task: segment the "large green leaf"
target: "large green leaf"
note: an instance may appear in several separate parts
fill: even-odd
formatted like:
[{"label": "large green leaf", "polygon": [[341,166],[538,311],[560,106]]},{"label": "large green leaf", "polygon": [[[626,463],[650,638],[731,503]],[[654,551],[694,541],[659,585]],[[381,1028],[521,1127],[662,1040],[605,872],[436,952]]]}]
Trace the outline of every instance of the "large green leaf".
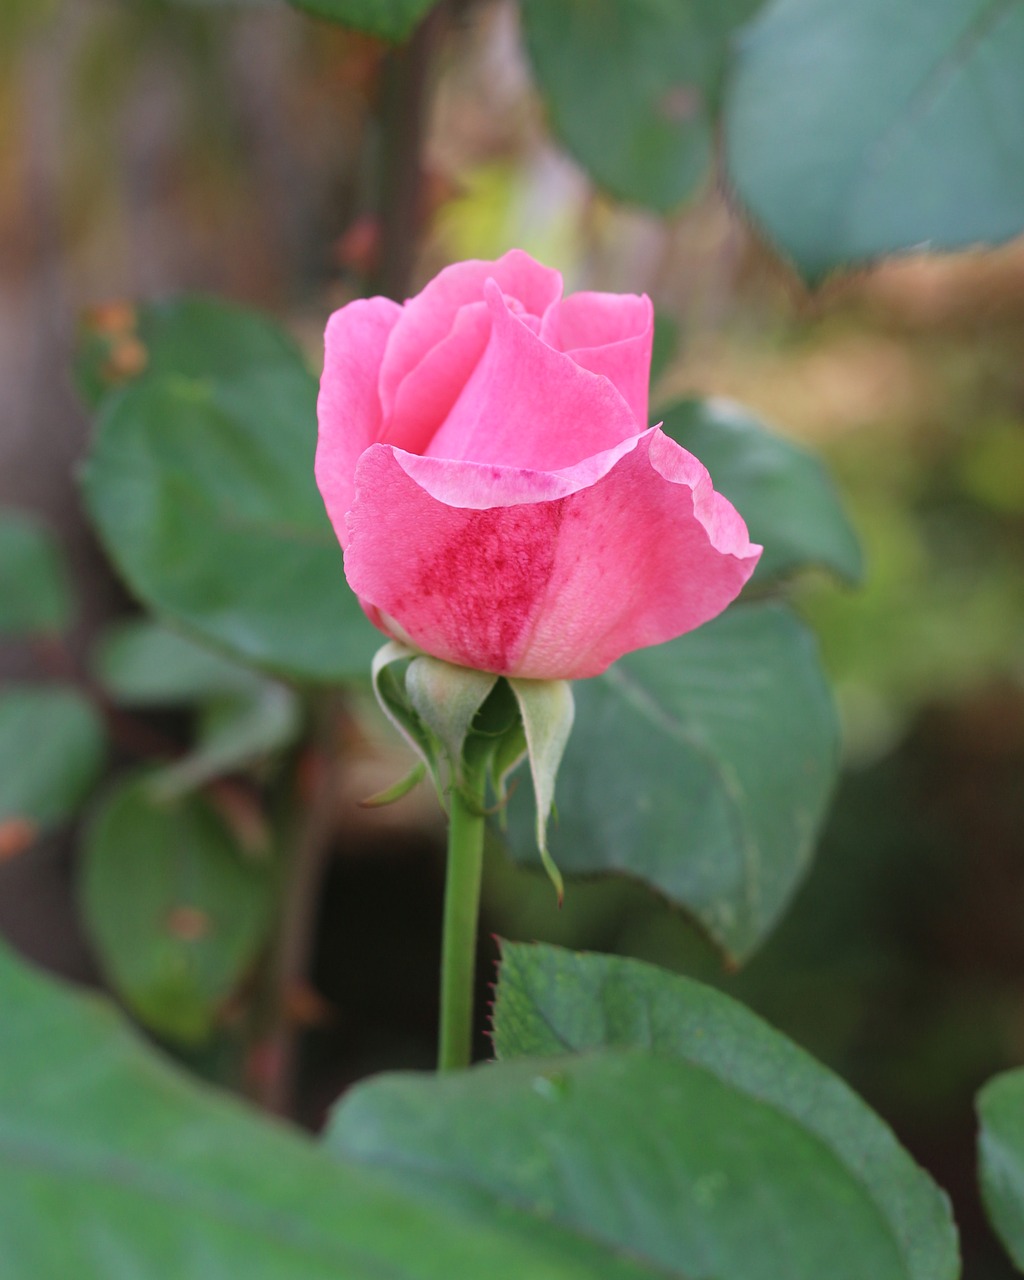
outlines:
[{"label": "large green leaf", "polygon": [[651,387],[655,389],[660,378],[671,367],[680,347],[680,327],[678,322],[671,314],[658,310],[655,315],[650,374]]},{"label": "large green leaf", "polygon": [[573,1237],[595,1251],[593,1275],[614,1276],[614,1259],[628,1259],[640,1276],[742,1280],[907,1280],[909,1274],[883,1210],[860,1178],[815,1134],[780,1109],[697,1064],[643,1051],[606,1050],[579,1057],[488,1065],[453,1077],[392,1076],[365,1083],[347,1095],[333,1119],[327,1141],[342,1157],[388,1174],[397,1190],[431,1186],[438,1206],[480,1212],[489,1206],[539,1239]]},{"label": "large green leaf", "polygon": [[759,582],[811,565],[825,566],[852,583],[860,580],[864,569],[859,543],[827,472],[817,457],[767,430],[758,420],[739,406],[723,400],[685,400],[664,410],[664,431],[699,458],[709,470],[716,488],[729,498],[745,518],[752,539],[765,547],[754,578]]},{"label": "large green leaf", "polygon": [[289,0],[294,6],[316,16],[393,41],[402,41],[410,36],[419,22],[438,0]]},{"label": "large green leaf", "polygon": [[262,765],[296,741],[302,729],[301,706],[295,694],[286,686],[267,680],[249,696],[224,698],[207,704],[198,718],[195,748],[173,764],[161,769],[155,783],[160,794],[169,797],[189,791],[225,774],[254,765]]},{"label": "large green leaf", "polygon": [[97,678],[112,699],[122,704],[148,707],[175,706],[217,698],[229,694],[248,694],[264,679],[256,672],[156,621],[146,618],[133,618],[114,624],[103,633],[95,651],[93,665]]},{"label": "large green leaf", "polygon": [[198,795],[173,802],[155,799],[151,778],[141,777],[122,785],[108,798],[91,827],[84,851],[82,898],[87,924],[109,981],[137,1016],[154,1030],[180,1042],[198,1042],[210,1033],[218,1010],[264,944],[272,906],[273,881],[270,865],[243,854],[210,804]]},{"label": "large green leaf", "polygon": [[820,0],[774,0],[741,41],[726,107],[726,162],[735,189],[754,217],[810,281],[817,281],[835,267],[913,248],[952,249],[979,242],[1001,242],[1024,230],[1024,2],[1018,0]]},{"label": "large green leaf", "polygon": [[[958,1274],[956,1234],[946,1199],[897,1142],[891,1131],[843,1082],[737,1002],[715,990],[635,960],[592,954],[577,954],[555,947],[504,943],[494,1014],[494,1042],[498,1058],[553,1057],[611,1047],[643,1048],[699,1067],[736,1092],[778,1110],[815,1138],[835,1157],[878,1207],[885,1229],[895,1242],[907,1280],[950,1280]],[[788,1166],[780,1163],[776,1177],[788,1178]]]},{"label": "large green leaf", "polygon": [[1024,1271],[1024,1069],[1017,1069],[996,1077],[983,1088],[978,1097],[978,1108],[981,1124],[979,1140],[980,1179],[983,1198],[988,1215],[999,1236],[1018,1269]]},{"label": "large green leaf", "polygon": [[96,443],[83,475],[88,509],[110,555],[134,591],[153,608],[246,659],[280,671],[312,679],[341,679],[365,674],[379,640],[345,582],[341,553],[312,477],[316,426],[316,382],[301,365],[282,361],[264,368],[249,368],[240,377],[203,380],[165,376],[146,377],[103,403]]},{"label": "large green leaf", "polygon": [[96,779],[103,762],[105,742],[103,726],[89,702],[72,689],[56,686],[22,686],[6,688],[0,695],[0,822],[19,819],[35,827],[48,827],[70,816],[85,798]]},{"label": "large green leaf", "polygon": [[[668,644],[627,655],[602,676],[576,684],[576,722],[559,774],[556,796],[558,823],[550,837],[551,853],[566,876],[618,870],[643,881],[692,912],[730,955],[742,959],[761,941],[778,918],[806,868],[835,777],[838,759],[838,724],[811,635],[786,608],[775,603],[733,607],[714,622]],[[510,823],[513,852],[525,861],[535,860],[526,804],[513,800]]]},{"label": "large green leaf", "polygon": [[109,629],[98,648],[95,661],[98,678],[115,701],[132,706],[158,706],[202,703],[196,747],[183,758],[159,772],[159,789],[166,797],[279,752],[297,738],[302,725],[301,705],[295,693],[284,685],[236,663],[158,623],[147,619],[133,619]]},{"label": "large green leaf", "polygon": [[713,120],[731,32],[758,6],[756,0],[552,0],[522,0],[522,18],[526,44],[554,132],[600,185],[621,199],[667,212],[693,193],[705,177],[712,152]]},{"label": "large green leaf", "polygon": [[114,304],[98,310],[85,325],[76,360],[76,376],[83,395],[94,408],[111,388],[136,378],[173,374],[199,378],[234,378],[250,370],[282,365],[293,368],[302,364],[301,353],[289,336],[273,321],[259,313],[219,299],[186,295],[152,302]]},{"label": "large green leaf", "polygon": [[57,632],[69,626],[72,610],[71,595],[59,549],[53,536],[40,522],[26,512],[0,507],[0,634],[29,634],[37,632]]},{"label": "large green leaf", "polygon": [[3,1069],[0,1073],[0,1224],[4,1275],[21,1280],[206,1280],[452,1280],[471,1277],[510,1280],[645,1280],[650,1270],[565,1233],[549,1231],[530,1214],[487,1203],[466,1209],[439,1204],[431,1184],[398,1190],[383,1174],[336,1160],[301,1136],[187,1080],[158,1058],[126,1029],[103,1001],[72,994],[18,963],[0,945],[0,1004],[3,1010]]}]

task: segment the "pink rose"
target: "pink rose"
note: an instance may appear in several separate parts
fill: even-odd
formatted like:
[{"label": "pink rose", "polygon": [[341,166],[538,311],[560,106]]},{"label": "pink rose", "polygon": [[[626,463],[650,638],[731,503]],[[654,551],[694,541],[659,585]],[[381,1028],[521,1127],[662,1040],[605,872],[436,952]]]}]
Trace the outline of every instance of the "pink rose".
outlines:
[{"label": "pink rose", "polygon": [[403,306],[380,297],[352,302],[330,317],[318,408],[317,481],[344,553],[346,577],[372,622],[385,634],[453,664],[537,680],[596,676],[626,652],[677,637],[716,616],[738,595],[761,554],[733,506],[715,490],[702,463],[646,421],[653,315],[648,297],[582,292],[563,299],[561,275],[514,249],[496,262],[468,261],[448,267]]}]

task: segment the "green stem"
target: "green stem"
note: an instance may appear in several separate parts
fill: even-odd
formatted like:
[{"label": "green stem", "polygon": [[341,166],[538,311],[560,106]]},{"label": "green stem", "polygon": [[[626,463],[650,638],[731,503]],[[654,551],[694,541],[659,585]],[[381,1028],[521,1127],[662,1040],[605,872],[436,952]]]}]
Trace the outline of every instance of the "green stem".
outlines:
[{"label": "green stem", "polygon": [[446,1071],[469,1067],[471,1056],[475,967],[484,838],[483,783],[470,777],[464,792],[452,787],[443,929],[441,976],[441,1008],[438,1071]]}]

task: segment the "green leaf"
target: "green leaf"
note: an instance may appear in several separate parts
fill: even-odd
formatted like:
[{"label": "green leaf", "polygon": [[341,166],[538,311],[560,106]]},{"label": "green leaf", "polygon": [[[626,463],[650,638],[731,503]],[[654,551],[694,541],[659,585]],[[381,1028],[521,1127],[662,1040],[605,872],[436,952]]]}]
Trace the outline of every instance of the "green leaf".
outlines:
[{"label": "green leaf", "polygon": [[652,387],[656,386],[660,378],[671,366],[678,352],[680,341],[680,327],[675,318],[666,312],[656,310],[652,349],[650,379]]},{"label": "green leaf", "polygon": [[[186,297],[137,307],[119,303],[95,315],[78,357],[78,377],[88,399],[102,403],[97,443],[86,471],[86,491],[92,516],[112,556],[133,589],[156,610],[248,660],[309,679],[338,679],[364,674],[375,646],[374,636],[344,580],[341,557],[311,473],[316,431],[316,384],[294,342],[276,325],[261,315],[212,299]],[[129,383],[116,395],[103,394],[123,381]]]},{"label": "green leaf", "polygon": [[596,1251],[582,1241],[536,1227],[530,1214],[503,1214],[487,1204],[465,1211],[438,1204],[431,1185],[398,1191],[380,1174],[335,1159],[297,1133],[187,1079],[142,1044],[102,1000],[75,994],[21,965],[0,944],[0,1000],[4,1022],[4,1057],[0,1080],[0,1197],[5,1273],[13,1278],[96,1280],[223,1280],[230,1276],[262,1280],[432,1280],[485,1276],[494,1280],[641,1280],[650,1273],[628,1259],[609,1258],[600,1272],[590,1265]]},{"label": "green leaf", "polygon": [[735,26],[752,12],[759,0],[587,0],[522,0],[522,22],[528,53],[556,135],[599,185],[618,198],[666,213],[691,196],[705,179],[712,153],[713,121],[730,37]]},{"label": "green leaf", "polygon": [[71,594],[59,547],[48,529],[26,512],[0,506],[0,635],[58,632],[69,626],[72,613]]},{"label": "green leaf", "polygon": [[345,582],[341,552],[316,488],[313,475],[317,383],[301,365],[281,362],[231,379],[203,380],[149,376],[103,402],[96,443],[83,474],[87,507],[107,550],[135,593],[156,611],[244,659],[284,673],[315,680],[340,680],[364,675],[379,640]]},{"label": "green leaf", "polygon": [[155,799],[150,776],[123,783],[106,801],[90,829],[84,851],[82,898],[87,925],[110,983],[141,1021],[166,1037],[186,1043],[200,1042],[211,1032],[218,1010],[263,946],[270,918],[273,888],[270,865],[242,854],[213,807],[198,795],[171,803]]},{"label": "green leaf", "polygon": [[727,167],[737,193],[757,221],[811,283],[835,268],[911,249],[954,249],[980,242],[1001,242],[1024,230],[1024,12],[1021,0],[862,0],[774,0],[743,35],[730,85],[725,120]]},{"label": "green leaf", "polygon": [[[640,1048],[699,1067],[740,1095],[776,1109],[821,1143],[876,1205],[897,1248],[906,1280],[951,1280],[959,1274],[956,1235],[946,1199],[899,1145],[891,1131],[841,1080],[737,1002],[715,990],[635,960],[595,954],[577,954],[554,947],[504,943],[494,1014],[495,1048],[499,1058],[552,1057],[612,1047]],[[787,1167],[780,1164],[776,1177],[788,1177]]]},{"label": "green leaf", "polygon": [[486,1205],[540,1239],[567,1237],[593,1252],[593,1276],[618,1276],[617,1259],[648,1278],[755,1280],[907,1280],[909,1275],[883,1211],[865,1186],[821,1140],[784,1112],[692,1063],[640,1051],[609,1050],[574,1058],[503,1063],[436,1078],[409,1075],[384,1077],[358,1086],[345,1097],[328,1130],[328,1143],[340,1156],[386,1175],[397,1190],[431,1185],[438,1206],[480,1212]]},{"label": "green leaf", "polygon": [[289,0],[294,6],[311,14],[395,42],[403,41],[411,35],[420,21],[435,4],[437,0]]},{"label": "green leaf", "polygon": [[1024,1271],[1024,1068],[1002,1073],[987,1083],[978,1096],[977,1104],[981,1125],[979,1139],[979,1159],[982,1196],[989,1219],[1018,1269]]},{"label": "green leaf", "polygon": [[863,560],[859,542],[828,474],[818,458],[766,429],[753,415],[726,400],[693,400],[676,403],[664,412],[664,431],[701,460],[710,472],[716,488],[734,504],[746,521],[753,541],[765,546],[753,580],[759,583],[811,565],[826,567],[853,584],[862,580]]},{"label": "green leaf", "polygon": [[[749,954],[770,931],[806,869],[836,774],[839,742],[837,719],[811,634],[780,604],[735,606],[710,624],[667,644],[629,654],[602,676],[575,685],[576,721],[559,775],[559,823],[551,838],[552,853],[567,876],[616,871],[634,876],[692,912],[724,950],[738,960]],[[510,807],[513,853],[523,861],[533,861],[532,829],[527,827],[525,807],[514,797]]]},{"label": "green leaf", "polygon": [[302,718],[300,701],[290,689],[224,657],[155,622],[143,619],[119,624],[106,633],[94,659],[98,678],[117,703],[139,706],[165,706],[199,701],[206,703],[199,718],[197,749],[155,776],[154,787],[166,798],[261,759],[290,745],[300,733]]},{"label": "green leaf", "polygon": [[197,746],[179,761],[160,770],[153,778],[154,792],[162,798],[172,798],[226,774],[263,761],[282,751],[296,741],[302,729],[302,712],[298,698],[289,688],[267,680],[249,696],[224,699],[207,704],[199,720]]},{"label": "green leaf", "polygon": [[105,750],[104,728],[89,702],[72,689],[56,686],[9,687],[0,694],[0,822],[19,819],[42,829],[70,817],[87,796],[102,767]]},{"label": "green leaf", "polygon": [[261,685],[263,678],[248,668],[156,621],[143,618],[116,623],[103,634],[94,655],[93,665],[97,678],[111,697],[118,703],[146,707],[174,706],[221,697],[226,693],[250,693]]},{"label": "green leaf", "polygon": [[292,340],[276,323],[261,314],[218,299],[187,295],[154,302],[118,303],[96,309],[85,322],[74,366],[79,387],[87,402],[95,408],[107,392],[135,378],[175,374],[194,378],[233,379],[252,369],[264,369],[280,364],[289,368],[302,367],[302,354]]}]

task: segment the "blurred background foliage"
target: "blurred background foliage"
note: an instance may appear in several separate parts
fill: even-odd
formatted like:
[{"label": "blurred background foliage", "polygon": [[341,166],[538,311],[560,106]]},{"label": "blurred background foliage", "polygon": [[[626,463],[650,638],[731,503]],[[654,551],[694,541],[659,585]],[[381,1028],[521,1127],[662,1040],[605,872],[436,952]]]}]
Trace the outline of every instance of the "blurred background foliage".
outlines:
[{"label": "blurred background foliage", "polygon": [[[982,1222],[973,1187],[973,1093],[986,1078],[1024,1056],[1024,245],[907,259],[831,279],[812,296],[732,208],[723,183],[704,178],[684,209],[664,218],[612,201],[554,141],[522,47],[515,6],[499,1],[455,6],[424,128],[422,201],[406,213],[412,287],[453,258],[496,256],[515,244],[564,271],[568,287],[650,292],[659,315],[656,402],[694,394],[732,397],[827,460],[865,545],[866,575],[859,590],[810,574],[799,583],[798,602],[818,633],[845,724],[845,768],[818,858],[799,897],[768,944],[740,972],[730,973],[689,923],[636,886],[576,883],[558,915],[546,882],[494,855],[487,869],[485,931],[641,956],[723,986],[839,1071],[885,1118],[954,1197],[970,1277],[993,1280],[1008,1273]],[[0,447],[0,502],[40,512],[55,530],[78,585],[71,643],[9,641],[0,650],[0,675],[46,672],[86,682],[100,626],[129,610],[83,519],[74,473],[87,448],[89,423],[70,376],[78,333],[102,331],[123,301],[199,289],[280,315],[316,367],[325,314],[369,287],[386,287],[374,202],[387,164],[380,84],[394,69],[385,45],[272,4],[155,0],[8,0],[0,9],[0,379],[5,390]],[[297,995],[303,1120],[314,1125],[342,1087],[370,1070],[431,1061],[441,882],[440,823],[424,793],[380,814],[354,813],[325,875],[310,986]],[[60,832],[29,849],[11,831],[0,845],[0,927],[25,951],[66,974],[98,977],[77,911],[75,844]],[[403,763],[372,714],[357,712],[343,730],[357,743],[340,806],[393,780]],[[146,713],[115,733],[115,760],[135,761],[140,731],[183,741],[184,716],[149,694]],[[272,704],[287,722],[279,685],[234,690],[245,706]],[[198,1070],[223,1077],[223,1043],[187,1056]],[[182,812],[215,842],[224,815]],[[116,348],[114,376],[132,373],[132,344]],[[265,888],[254,888],[248,911],[260,915]]]}]

